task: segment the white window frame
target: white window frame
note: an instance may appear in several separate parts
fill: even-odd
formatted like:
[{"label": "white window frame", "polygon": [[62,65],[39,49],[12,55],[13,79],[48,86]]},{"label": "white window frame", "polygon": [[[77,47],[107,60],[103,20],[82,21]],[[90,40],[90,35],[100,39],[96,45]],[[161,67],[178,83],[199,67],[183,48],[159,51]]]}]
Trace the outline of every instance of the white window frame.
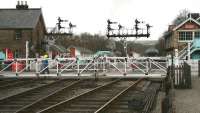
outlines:
[{"label": "white window frame", "polygon": [[[194,34],[194,38],[199,38],[200,38],[200,32],[200,31],[195,31]],[[197,37],[196,37],[196,33],[198,33],[199,36]]]},{"label": "white window frame", "polygon": [[[181,42],[189,42],[193,41],[194,37],[193,32],[189,31],[182,31],[180,32],[178,32],[178,41]],[[180,40],[180,37],[179,37],[181,32],[185,33],[184,35],[186,36],[182,39],[184,40]],[[190,37],[187,37],[188,34],[185,34],[188,32],[189,32],[193,33],[191,35],[191,40],[185,40]]]}]

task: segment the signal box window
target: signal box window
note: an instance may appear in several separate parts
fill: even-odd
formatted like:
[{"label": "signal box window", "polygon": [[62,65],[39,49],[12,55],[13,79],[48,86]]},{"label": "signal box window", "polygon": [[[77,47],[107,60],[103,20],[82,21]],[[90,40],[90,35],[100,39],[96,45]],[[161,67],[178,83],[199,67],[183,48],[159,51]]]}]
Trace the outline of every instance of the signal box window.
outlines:
[{"label": "signal box window", "polygon": [[192,41],[193,39],[193,37],[192,32],[179,32],[179,41]]},{"label": "signal box window", "polygon": [[200,32],[195,32],[195,38],[200,38]]}]

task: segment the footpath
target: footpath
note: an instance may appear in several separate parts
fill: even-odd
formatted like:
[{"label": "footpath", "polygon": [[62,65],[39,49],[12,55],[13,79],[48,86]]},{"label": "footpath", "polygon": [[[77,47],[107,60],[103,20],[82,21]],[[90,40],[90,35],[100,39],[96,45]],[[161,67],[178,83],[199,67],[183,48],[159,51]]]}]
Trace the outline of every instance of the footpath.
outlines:
[{"label": "footpath", "polygon": [[196,76],[192,76],[192,89],[175,89],[175,106],[176,110],[175,110],[176,112],[174,113],[200,113],[200,77]]}]

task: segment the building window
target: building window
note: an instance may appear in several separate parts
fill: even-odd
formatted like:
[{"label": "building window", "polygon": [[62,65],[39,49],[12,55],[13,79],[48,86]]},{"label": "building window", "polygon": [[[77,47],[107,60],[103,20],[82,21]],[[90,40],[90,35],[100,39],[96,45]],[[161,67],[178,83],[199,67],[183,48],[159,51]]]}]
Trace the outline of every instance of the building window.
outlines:
[{"label": "building window", "polygon": [[192,32],[179,32],[179,41],[189,41],[193,40],[193,37]]},{"label": "building window", "polygon": [[195,38],[200,38],[200,32],[195,32]]},{"label": "building window", "polygon": [[20,30],[16,30],[15,33],[15,38],[16,40],[20,40],[22,37],[22,31]]},{"label": "building window", "polygon": [[186,40],[192,40],[193,39],[192,34],[192,32],[186,32]]},{"label": "building window", "polygon": [[185,32],[179,32],[179,40],[185,40]]}]

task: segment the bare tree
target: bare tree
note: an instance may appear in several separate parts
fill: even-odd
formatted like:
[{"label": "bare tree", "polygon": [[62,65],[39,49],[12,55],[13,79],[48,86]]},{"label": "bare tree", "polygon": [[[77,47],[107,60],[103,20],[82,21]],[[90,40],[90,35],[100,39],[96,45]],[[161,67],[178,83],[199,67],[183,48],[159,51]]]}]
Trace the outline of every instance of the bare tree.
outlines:
[{"label": "bare tree", "polygon": [[173,21],[172,23],[173,25],[177,25],[181,23],[188,18],[188,13],[189,15],[190,11],[186,9],[182,9],[184,10],[181,10],[177,16]]}]

